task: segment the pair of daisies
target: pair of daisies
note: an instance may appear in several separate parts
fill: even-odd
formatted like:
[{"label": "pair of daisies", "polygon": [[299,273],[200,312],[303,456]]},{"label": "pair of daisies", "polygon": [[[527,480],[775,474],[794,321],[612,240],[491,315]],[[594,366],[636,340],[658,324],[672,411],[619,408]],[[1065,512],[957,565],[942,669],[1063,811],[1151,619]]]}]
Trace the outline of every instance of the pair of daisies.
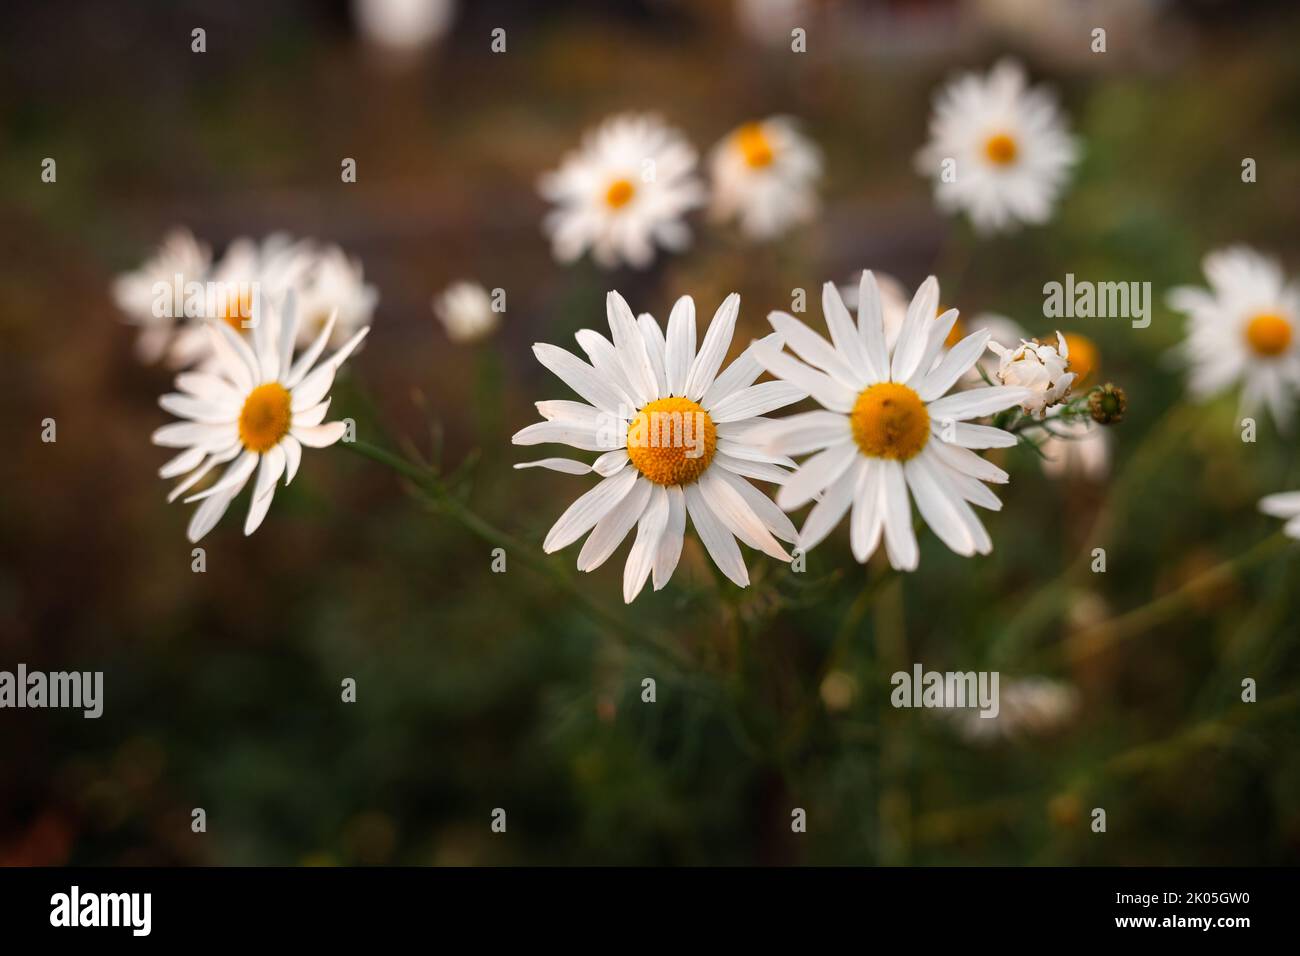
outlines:
[{"label": "pair of daisies", "polygon": [[[591,464],[567,458],[549,458],[517,465],[599,476],[600,481],[571,505],[548,532],[543,548],[551,553],[587,536],[578,558],[578,569],[590,571],[605,562],[634,527],[637,533],[624,569],[624,599],[630,603],[650,579],[656,591],[665,585],[679,561],[688,516],[710,558],[730,580],[744,587],[749,577],[737,543],[789,561],[783,540],[805,551],[823,541],[847,514],[853,555],[864,563],[882,543],[894,568],[914,570],[920,559],[910,503],[947,547],[964,556],[990,553],[993,544],[972,505],[997,511],[1001,503],[985,483],[1006,483],[1008,474],[975,452],[1017,443],[1012,433],[972,421],[1034,399],[1032,387],[984,385],[948,394],[973,368],[989,344],[989,330],[977,331],[945,347],[959,315],[952,308],[938,315],[939,288],[933,276],[917,289],[893,343],[887,341],[881,294],[872,272],[861,274],[856,323],[833,282],[823,286],[822,304],[829,340],[793,316],[777,311],[769,316],[774,332],[752,344],[724,371],[721,366],[734,332],[740,301],[733,293],[719,307],[697,348],[695,305],[689,296],[676,301],[665,332],[650,314],[635,316],[617,291],[606,297],[611,338],[587,329],[576,336],[587,361],[553,345],[537,344],[537,359],[583,399],[539,402],[542,421],[518,431],[513,440],[521,446],[555,442],[602,454]],[[767,414],[810,396],[822,408],[775,420]],[[799,531],[785,513],[815,502]],[[752,479],[779,485],[775,502],[750,483]],[[754,384],[765,370],[776,380]],[[796,466],[794,455],[811,456]]]},{"label": "pair of daisies", "polygon": [[[643,269],[653,261],[657,247],[676,252],[688,246],[691,235],[685,216],[708,202],[717,221],[736,220],[746,238],[770,239],[815,216],[818,206],[814,185],[821,172],[820,153],[789,118],[775,117],[743,125],[724,138],[710,153],[711,196],[695,173],[697,154],[683,136],[654,116],[627,114],[612,117],[585,136],[579,149],[566,156],[558,169],[541,177],[540,192],[554,207],[543,222],[557,260],[570,263],[590,251],[596,263],[607,268],[623,264]],[[933,178],[936,203],[945,211],[965,211],[979,232],[1007,231],[1020,223],[1045,223],[1079,153],[1049,90],[1029,88],[1021,66],[1002,60],[986,75],[966,74],[953,81],[936,96],[929,141],[916,158],[918,172]]]},{"label": "pair of daisies", "polygon": [[145,363],[163,361],[173,369],[199,368],[210,371],[214,362],[206,325],[222,321],[246,339],[252,326],[252,305],[256,294],[278,303],[290,289],[295,293],[299,317],[297,347],[309,346],[331,315],[335,315],[333,346],[337,346],[371,322],[378,296],[376,288],[365,283],[361,265],[336,246],[322,246],[276,233],[260,241],[237,237],[218,260],[213,259],[210,248],[185,230],[177,229],[167,235],[157,251],[138,268],[115,279],[112,289],[114,300],[129,322],[138,327],[137,353]]},{"label": "pair of daisies", "polygon": [[[1202,400],[1239,386],[1239,414],[1248,416],[1265,406],[1281,429],[1289,430],[1300,386],[1300,284],[1288,280],[1277,261],[1241,245],[1208,253],[1202,266],[1210,288],[1177,287],[1168,294],[1171,307],[1188,315],[1187,337],[1175,353],[1189,367],[1189,389],[1194,397]],[[1300,540],[1300,491],[1269,495],[1260,501],[1261,511],[1286,520],[1285,532]]]},{"label": "pair of daisies", "polygon": [[557,260],[570,263],[589,251],[598,265],[608,269],[624,264],[643,269],[653,262],[657,246],[673,252],[687,248],[692,237],[685,216],[707,204],[716,222],[736,221],[745,237],[764,241],[812,218],[818,207],[814,185],[821,172],[820,152],[788,117],[774,117],[740,126],[717,143],[709,157],[711,191],[697,174],[697,152],[684,136],[653,114],[614,115],[586,134],[579,149],[565,156],[559,168],[542,176],[538,187],[543,197],[556,205],[543,222]]}]

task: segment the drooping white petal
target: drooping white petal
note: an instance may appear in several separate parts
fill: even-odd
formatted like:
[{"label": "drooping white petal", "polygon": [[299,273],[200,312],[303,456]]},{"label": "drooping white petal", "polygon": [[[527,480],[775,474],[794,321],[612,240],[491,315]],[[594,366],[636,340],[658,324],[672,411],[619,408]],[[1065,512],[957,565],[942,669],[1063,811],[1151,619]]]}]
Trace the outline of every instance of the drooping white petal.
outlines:
[{"label": "drooping white petal", "polygon": [[238,491],[209,497],[197,508],[192,516],[187,529],[187,537],[190,543],[196,543],[209,533],[222,517]]},{"label": "drooping white petal", "polygon": [[314,426],[291,426],[289,434],[305,446],[315,448],[323,448],[334,444],[342,438],[347,430],[346,422],[337,421]]},{"label": "drooping white petal", "polygon": [[220,480],[209,488],[185,499],[185,503],[188,503],[228,492],[233,496],[240,492],[256,467],[260,456],[256,452],[244,451],[226,471]]},{"label": "drooping white petal", "polygon": [[853,502],[850,520],[850,538],[852,553],[858,562],[865,563],[875,551],[879,544],[883,533],[884,522],[882,466],[880,459],[864,459],[862,466],[858,469],[858,479],[853,495]]},{"label": "drooping white petal", "polygon": [[749,546],[781,560],[790,560],[789,555],[770,533],[764,524],[736,490],[710,468],[703,473],[697,483],[706,503],[732,534]]},{"label": "drooping white petal", "polygon": [[955,553],[968,557],[975,553],[975,540],[958,512],[958,505],[964,506],[964,502],[946,493],[936,477],[933,469],[927,463],[928,456],[923,453],[905,462],[904,473],[920,514],[932,531]]},{"label": "drooping white petal", "polygon": [[669,518],[669,501],[666,488],[657,485],[652,488],[649,502],[638,521],[637,534],[625,565],[623,590],[624,602],[629,604],[640,592],[651,573]]},{"label": "drooping white petal", "polygon": [[654,590],[658,591],[668,582],[678,563],[683,546],[686,515],[686,506],[685,495],[680,486],[668,486],[666,490],[668,499],[669,511],[665,527],[655,556],[652,579]]},{"label": "drooping white petal", "polygon": [[316,405],[292,414],[291,422],[292,426],[310,426],[319,425],[324,419],[332,399],[327,398]]},{"label": "drooping white petal", "polygon": [[637,478],[637,472],[633,469],[625,469],[614,476],[605,479],[574,501],[550,529],[543,543],[543,550],[547,553],[552,553],[575,541],[593,527],[607,512],[630,492]]},{"label": "drooping white petal", "polygon": [[161,478],[168,479],[190,472],[201,464],[207,453],[203,446],[193,446],[180,453],[171,459],[160,468],[158,473]]},{"label": "drooping white petal", "polygon": [[724,468],[709,469],[716,473],[718,479],[725,482],[739,495],[774,536],[788,542],[794,542],[797,537],[797,531],[787,515],[766,495],[743,478]]},{"label": "drooping white petal", "polygon": [[279,447],[283,449],[286,458],[285,477],[285,485],[288,486],[296,474],[301,461],[302,451],[302,445],[291,435],[286,435],[282,440]]},{"label": "drooping white petal", "polygon": [[261,525],[272,501],[276,483],[284,472],[286,463],[285,454],[278,445],[262,456],[244,529],[245,536],[250,535]]},{"label": "drooping white petal", "polygon": [[778,491],[777,504],[787,511],[793,511],[814,498],[843,475],[860,455],[857,446],[848,438],[826,448],[804,461]]},{"label": "drooping white petal", "polygon": [[595,525],[580,551],[577,560],[577,567],[579,571],[590,572],[603,564],[622,542],[643,513],[650,499],[653,483],[642,477],[637,479],[630,492],[614,505]]},{"label": "drooping white petal", "polygon": [[903,467],[896,460],[882,460],[882,506],[884,510],[884,534],[887,554],[891,564],[896,570],[911,571],[916,569],[919,559],[919,551],[912,523],[910,503]]},{"label": "drooping white petal", "polygon": [[684,487],[687,510],[698,535],[708,554],[722,573],[731,581],[741,587],[748,587],[749,579],[748,572],[735,539],[709,507],[702,495],[697,482]]},{"label": "drooping white petal", "polygon": [[796,545],[806,553],[820,543],[841,520],[851,504],[854,490],[857,484],[858,469],[863,466],[860,459],[856,465],[843,473],[825,489],[821,498],[809,513],[799,533]]}]

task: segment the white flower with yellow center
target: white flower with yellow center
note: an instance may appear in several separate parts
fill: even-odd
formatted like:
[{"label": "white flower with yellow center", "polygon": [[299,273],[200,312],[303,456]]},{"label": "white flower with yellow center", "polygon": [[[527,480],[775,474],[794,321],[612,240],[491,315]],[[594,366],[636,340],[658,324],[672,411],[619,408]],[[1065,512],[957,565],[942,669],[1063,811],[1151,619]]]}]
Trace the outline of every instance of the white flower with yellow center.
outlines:
[{"label": "white flower with yellow center", "polygon": [[187,229],[177,229],[168,233],[158,251],[136,270],[118,276],[111,287],[114,301],[130,323],[140,327],[135,350],[142,361],[152,363],[170,355],[178,327],[185,325],[184,304],[185,288],[188,283],[202,281],[208,272],[211,258],[210,249],[197,241]]},{"label": "white flower with yellow center", "polygon": [[[523,446],[557,441],[586,451],[604,451],[591,465],[560,457],[518,464],[517,468],[539,466],[571,474],[597,473],[603,480],[566,509],[544,540],[546,553],[562,549],[591,531],[576,561],[579,571],[592,571],[606,561],[635,525],[637,533],[624,569],[624,601],[631,603],[651,575],[655,591],[666,585],[679,561],[688,514],[710,558],[732,582],[745,587],[750,579],[736,539],[785,562],[791,558],[777,540],[794,541],[795,531],[787,516],[746,478],[781,483],[793,461],[761,450],[750,437],[752,430],[769,421],[761,416],[805,397],[802,389],[782,381],[753,384],[762,372],[752,346],[718,374],[733,337],[739,306],[738,294],[729,295],[718,309],[697,352],[694,301],[683,295],[671,310],[666,335],[650,314],[635,317],[618,292],[609,292],[606,307],[613,341],[590,329],[576,335],[591,364],[558,347],[539,343],[533,347],[538,360],[586,401],[542,401],[536,406],[545,420],[516,432],[512,442]],[[780,349],[779,337],[768,336],[767,346]]]},{"label": "white flower with yellow center", "polygon": [[968,72],[949,83],[936,97],[930,124],[930,140],[917,156],[917,171],[934,179],[935,200],[943,211],[965,211],[978,232],[987,233],[1010,230],[1021,223],[1040,224],[1046,222],[1080,150],[1069,133],[1051,92],[1045,88],[1028,89],[1021,65],[1004,59],[985,76]]},{"label": "white flower with yellow center", "polygon": [[1300,490],[1269,495],[1259,501],[1259,509],[1265,514],[1282,519],[1286,522],[1283,529],[1287,536],[1300,540]]},{"label": "white flower with yellow center", "polygon": [[1186,339],[1177,351],[1190,368],[1188,387],[1195,398],[1204,399],[1241,384],[1240,414],[1251,415],[1263,404],[1282,428],[1289,424],[1300,383],[1300,285],[1289,283],[1277,262],[1246,247],[1238,246],[1212,252],[1204,258],[1203,270],[1211,288],[1177,287],[1169,292],[1169,305],[1189,317]]},{"label": "white flower with yellow center", "polygon": [[322,423],[330,402],[327,394],[339,367],[370,330],[363,327],[329,358],[317,364],[333,329],[332,316],[313,343],[294,361],[298,322],[292,292],[284,302],[283,316],[259,295],[254,297],[251,340],[223,322],[208,322],[204,327],[213,354],[212,370],[181,373],[176,379],[177,392],[160,397],[160,407],[185,421],[162,426],[151,436],[155,445],[184,449],[159,470],[163,479],[188,475],[169,495],[170,502],[194,486],[218,465],[231,463],[219,480],[185,501],[202,501],[188,527],[189,540],[196,543],[214,527],[256,471],[252,498],[244,528],[246,536],[258,528],[270,505],[276,483],[283,475],[286,486],[297,472],[303,447],[325,447],[338,441],[346,430],[345,422]]},{"label": "white flower with yellow center", "polygon": [[785,117],[773,117],[763,121],[747,123],[732,132],[713,149],[710,158],[712,190],[712,216],[719,221],[737,220],[742,233],[750,239],[764,240],[776,237],[795,225],[809,221],[819,208],[814,185],[821,172],[821,160],[818,148],[801,134],[793,120]]},{"label": "white flower with yellow center", "polygon": [[989,342],[988,349],[1000,358],[995,378],[1004,385],[1025,387],[1029,392],[1029,397],[1021,403],[1022,411],[1041,420],[1045,417],[1048,410],[1065,400],[1076,377],[1069,364],[1069,348],[1065,338],[1058,330],[1056,346],[1035,341],[1023,340],[1014,348],[1008,348],[995,342]]},{"label": "white flower with yellow center", "polygon": [[270,301],[279,301],[289,289],[297,289],[311,266],[314,254],[306,241],[296,241],[281,233],[274,233],[259,242],[243,237],[233,240],[222,257],[204,278],[204,291],[197,311],[178,332],[172,347],[172,359],[175,367],[199,366],[203,371],[211,371],[217,363],[210,349],[210,339],[205,327],[214,322],[224,323],[245,338],[249,337],[253,303],[257,294]]},{"label": "white flower with yellow center", "polygon": [[675,252],[688,246],[691,234],[683,216],[705,202],[705,191],[695,172],[697,153],[681,135],[653,115],[621,114],[610,118],[584,136],[581,148],[565,156],[558,170],[544,174],[538,186],[543,197],[556,206],[545,218],[544,227],[552,242],[554,256],[562,262],[573,262],[590,249],[598,265],[610,269],[622,263],[645,269],[654,259],[656,245]]},{"label": "white flower with yellow center", "polygon": [[359,260],[349,258],[339,246],[329,246],[311,258],[298,277],[299,328],[297,345],[304,348],[313,341],[328,321],[331,314],[337,315],[329,347],[337,347],[363,327],[370,325],[378,299],[378,290],[364,281],[363,267]]},{"label": "white flower with yellow center", "polygon": [[793,415],[763,428],[759,436],[771,453],[795,455],[815,452],[779,490],[776,502],[788,512],[818,498],[798,536],[798,546],[807,551],[822,541],[852,506],[850,538],[854,558],[864,563],[884,540],[890,563],[899,570],[915,570],[920,556],[912,524],[909,489],[924,520],[950,549],[964,556],[991,552],[992,542],[968,502],[997,511],[1001,502],[982,482],[1006,482],[1009,475],[970,450],[1012,446],[1017,437],[999,429],[969,422],[1023,402],[1031,393],[1023,387],[993,386],[946,394],[977,362],[989,339],[988,330],[975,331],[945,353],[944,344],[958,314],[952,308],[935,318],[940,288],[932,276],[924,282],[912,300],[894,348],[886,346],[881,297],[872,272],[862,275],[856,327],[833,282],[823,286],[822,306],[831,342],[792,316],[775,311],[768,318],[798,359],[765,340],[750,346],[757,361],[776,376],[808,392],[825,410]]},{"label": "white flower with yellow center", "polygon": [[434,299],[432,305],[435,313],[443,325],[449,338],[454,342],[463,344],[476,342],[492,334],[499,326],[499,314],[493,308],[492,297],[484,287],[475,282],[461,280],[454,283]]}]

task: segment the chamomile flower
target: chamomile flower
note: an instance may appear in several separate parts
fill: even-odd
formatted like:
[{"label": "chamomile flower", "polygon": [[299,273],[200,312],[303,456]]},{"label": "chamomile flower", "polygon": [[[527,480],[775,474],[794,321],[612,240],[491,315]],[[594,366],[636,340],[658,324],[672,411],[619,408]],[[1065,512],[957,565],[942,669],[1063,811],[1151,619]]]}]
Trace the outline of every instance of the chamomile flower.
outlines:
[{"label": "chamomile flower", "polygon": [[334,312],[336,316],[333,334],[326,346],[337,347],[363,327],[370,325],[378,299],[378,290],[364,281],[363,268],[359,260],[351,259],[339,246],[330,246],[320,251],[299,271],[297,287],[300,319],[297,345],[304,348],[313,341]]},{"label": "chamomile flower", "polygon": [[1265,404],[1281,428],[1289,425],[1300,382],[1300,285],[1289,283],[1276,261],[1242,245],[1211,252],[1202,265],[1211,288],[1177,287],[1168,294],[1171,307],[1188,315],[1187,337],[1176,353],[1189,367],[1189,389],[1194,397],[1203,400],[1240,384],[1240,406],[1242,415],[1250,415]]},{"label": "chamomile flower", "polygon": [[499,325],[499,315],[493,308],[492,298],[486,289],[478,283],[469,281],[457,281],[433,299],[432,307],[443,325],[449,338],[454,342],[463,344],[478,341],[492,334]]},{"label": "chamomile flower", "polygon": [[798,359],[766,340],[750,346],[758,363],[774,375],[809,393],[825,410],[793,415],[762,428],[760,435],[770,453],[795,455],[815,452],[778,491],[777,503],[788,512],[818,498],[798,536],[798,546],[806,551],[822,541],[852,507],[850,538],[854,558],[865,563],[883,539],[891,565],[900,570],[914,570],[920,558],[909,505],[913,497],[924,520],[950,549],[965,556],[990,553],[993,544],[969,503],[996,510],[1001,502],[982,482],[1006,482],[1009,475],[970,450],[1012,446],[1018,439],[1001,429],[970,423],[972,419],[992,414],[1029,398],[1028,388],[989,386],[946,394],[976,362],[990,340],[988,330],[974,332],[945,353],[943,345],[958,316],[952,309],[935,318],[940,289],[933,276],[925,281],[912,299],[894,348],[886,346],[881,298],[874,275],[868,271],[862,275],[856,327],[833,282],[823,286],[822,307],[831,336],[830,342],[792,316],[775,311],[768,318]]},{"label": "chamomile flower", "polygon": [[186,372],[176,376],[177,392],[160,397],[161,408],[184,420],[161,427],[151,436],[155,445],[183,449],[158,472],[165,479],[187,476],[168,496],[170,502],[189,490],[217,466],[230,463],[218,481],[184,501],[201,501],[188,526],[189,541],[197,542],[215,526],[232,502],[256,472],[250,506],[244,528],[246,536],[256,530],[268,511],[277,481],[284,476],[286,486],[297,472],[303,447],[329,447],[342,437],[347,426],[341,421],[322,424],[330,402],[328,393],[338,369],[370,329],[362,328],[328,359],[317,362],[333,330],[332,316],[310,346],[294,361],[298,321],[292,292],[284,300],[283,315],[260,294],[253,296],[251,340],[224,322],[207,322],[202,330],[209,339],[213,359],[211,370]]},{"label": "chamomile flower", "polygon": [[544,228],[552,242],[554,256],[561,262],[572,262],[590,250],[596,262],[606,269],[624,263],[640,269],[649,266],[654,258],[656,245],[675,252],[688,246],[691,235],[683,216],[705,202],[705,190],[695,173],[698,155],[682,135],[652,115],[622,114],[610,118],[585,135],[580,148],[564,157],[559,169],[545,174],[538,185],[543,197],[557,206],[545,217]]},{"label": "chamomile flower", "polygon": [[1287,536],[1300,540],[1300,491],[1293,491],[1268,495],[1259,501],[1259,508],[1265,514],[1282,519],[1286,522],[1283,529]]},{"label": "chamomile flower", "polygon": [[289,290],[297,287],[310,267],[313,259],[310,245],[304,241],[296,241],[281,233],[274,233],[259,242],[245,237],[235,239],[205,277],[204,293],[195,314],[185,326],[179,330],[172,347],[173,363],[180,368],[197,365],[209,372],[216,364],[205,327],[212,322],[222,322],[247,339],[250,333],[253,300],[259,294],[266,300],[278,301]]},{"label": "chamomile flower", "polygon": [[817,211],[818,201],[814,185],[821,172],[820,151],[799,130],[791,118],[773,117],[762,121],[746,123],[725,137],[711,152],[712,216],[719,221],[737,220],[742,233],[750,239],[765,240],[778,236],[793,226],[810,220]]},{"label": "chamomile flower", "polygon": [[208,247],[198,242],[187,229],[175,229],[168,234],[155,254],[134,271],[117,276],[112,286],[112,297],[129,322],[140,328],[135,347],[139,358],[146,363],[156,363],[171,351],[178,326],[185,325],[184,304],[187,283],[202,281],[210,267],[211,253]]},{"label": "chamomile flower", "polygon": [[985,77],[970,72],[952,81],[937,94],[930,125],[930,142],[917,154],[917,172],[934,178],[936,203],[946,212],[965,211],[979,233],[1007,232],[1022,223],[1039,224],[1046,222],[1079,152],[1050,91],[1041,87],[1029,90],[1022,66],[1010,60],[1002,60]]},{"label": "chamomile flower", "polygon": [[995,374],[997,380],[1006,386],[1023,386],[1030,394],[1021,404],[1022,411],[1040,420],[1046,416],[1048,410],[1064,401],[1068,394],[1077,374],[1070,370],[1068,343],[1058,330],[1056,346],[1033,340],[1022,340],[1018,346],[1010,349],[995,342],[988,343],[989,350],[999,357],[999,364]]},{"label": "chamomile flower", "polygon": [[[517,464],[517,469],[536,466],[576,475],[596,473],[602,481],[577,499],[550,529],[542,547],[550,554],[589,534],[577,559],[577,569],[590,572],[605,562],[635,526],[638,530],[624,569],[624,601],[631,603],[651,576],[655,591],[666,585],[679,561],[688,514],[706,551],[724,575],[742,588],[750,578],[736,540],[783,561],[791,558],[777,540],[794,541],[795,529],[786,515],[747,479],[781,483],[794,463],[782,456],[765,452],[750,438],[753,430],[769,420],[761,416],[805,397],[801,388],[781,381],[753,384],[762,372],[752,345],[719,374],[733,336],[739,308],[739,295],[729,295],[718,309],[697,351],[694,301],[683,295],[672,308],[666,333],[649,313],[636,318],[617,291],[607,295],[607,314],[613,341],[590,329],[576,335],[591,364],[556,346],[538,343],[533,350],[539,360],[585,401],[539,401],[537,408],[545,420],[516,432],[512,441],[520,446],[556,442],[584,450],[604,452],[591,465],[564,457]],[[768,348],[780,349],[779,336],[763,340]]]}]

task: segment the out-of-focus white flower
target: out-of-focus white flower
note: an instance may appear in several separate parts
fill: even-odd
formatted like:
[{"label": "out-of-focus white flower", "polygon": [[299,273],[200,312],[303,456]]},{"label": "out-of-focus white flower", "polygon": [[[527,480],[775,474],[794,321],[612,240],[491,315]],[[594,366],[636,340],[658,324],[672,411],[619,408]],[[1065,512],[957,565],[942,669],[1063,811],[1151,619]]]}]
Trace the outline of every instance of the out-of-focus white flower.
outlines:
[{"label": "out-of-focus white flower", "polygon": [[378,299],[378,290],[364,281],[363,268],[359,260],[350,259],[339,246],[330,246],[315,256],[301,276],[298,296],[300,320],[297,344],[301,347],[311,343],[328,321],[331,314],[337,314],[329,347],[337,347],[363,327],[370,325]]},{"label": "out-of-focus white flower", "polygon": [[814,452],[779,490],[776,502],[788,512],[817,499],[799,534],[798,544],[805,552],[821,542],[851,509],[850,542],[855,559],[864,563],[883,541],[891,565],[898,570],[916,570],[920,557],[910,508],[913,499],[925,522],[953,552],[967,557],[992,552],[992,541],[970,504],[998,511],[1002,503],[982,482],[1007,482],[1009,475],[970,450],[1013,446],[1017,437],[1000,429],[971,422],[1027,400],[1032,393],[1021,387],[989,386],[947,394],[984,352],[990,334],[974,332],[949,351],[943,347],[958,313],[951,309],[936,317],[940,289],[934,277],[927,278],[913,298],[893,350],[886,348],[880,294],[871,271],[863,272],[858,299],[858,322],[854,323],[833,282],[823,285],[822,306],[831,341],[789,314],[773,311],[768,320],[795,355],[763,340],[750,346],[758,363],[774,375],[807,392],[824,409],[790,416],[764,426],[761,433],[771,453],[793,455]]},{"label": "out-of-focus white flower", "polygon": [[368,41],[393,52],[412,53],[437,42],[450,28],[456,9],[454,0],[352,0],[353,17],[360,34]]},{"label": "out-of-focus white flower", "polygon": [[741,299],[731,293],[716,311],[698,349],[694,300],[684,295],[673,306],[665,332],[649,313],[635,317],[623,297],[612,290],[607,296],[607,314],[612,340],[586,328],[576,336],[591,365],[555,345],[535,344],[535,356],[585,401],[540,401],[537,406],[544,419],[515,433],[513,444],[562,443],[581,450],[604,451],[592,464],[563,457],[517,464],[515,468],[540,467],[573,475],[597,474],[603,479],[578,499],[558,519],[547,535],[542,548],[551,554],[587,534],[576,566],[590,572],[605,562],[635,526],[636,536],[625,565],[623,595],[629,604],[651,578],[655,591],[666,585],[679,562],[688,515],[709,556],[725,576],[740,587],[749,585],[749,573],[736,540],[787,563],[791,557],[777,540],[794,541],[795,529],[787,516],[747,479],[781,483],[789,475],[790,459],[763,451],[751,434],[769,420],[762,416],[806,397],[801,388],[782,381],[753,384],[763,371],[754,354],[763,344],[780,349],[779,335],[752,344],[721,371],[735,328]]},{"label": "out-of-focus white flower", "polygon": [[1004,59],[985,76],[969,72],[950,82],[937,96],[930,126],[931,141],[917,154],[917,171],[934,180],[935,200],[943,211],[964,211],[980,233],[1007,231],[1024,223],[1045,224],[1079,151],[1076,141],[1070,136],[1052,94],[1043,87],[1029,89],[1022,66]]},{"label": "out-of-focus white flower", "polygon": [[1288,281],[1277,261],[1241,245],[1209,253],[1202,264],[1210,289],[1186,286],[1171,289],[1168,298],[1171,307],[1188,315],[1187,337],[1175,353],[1190,367],[1188,387],[1194,398],[1203,400],[1241,383],[1240,414],[1249,416],[1265,404],[1280,427],[1288,428],[1300,383],[1300,336],[1296,335],[1300,318],[1300,285]]},{"label": "out-of-focus white flower", "polygon": [[1259,507],[1262,513],[1285,520],[1284,532],[1290,537],[1300,540],[1300,491],[1292,491],[1268,495],[1259,501]]},{"label": "out-of-focus white flower", "polygon": [[654,259],[656,245],[677,252],[689,245],[691,234],[684,215],[705,203],[705,188],[695,174],[697,153],[681,134],[653,115],[623,114],[609,118],[584,136],[581,147],[565,156],[558,170],[543,175],[538,186],[542,196],[556,206],[543,223],[559,262],[573,262],[590,249],[597,264],[607,269],[625,263],[636,268],[647,268]]},{"label": "out-of-focus white flower", "polygon": [[135,348],[140,359],[148,363],[155,363],[169,353],[178,327],[185,325],[184,304],[187,284],[204,280],[210,265],[211,251],[207,246],[198,242],[187,229],[177,228],[168,233],[157,251],[136,270],[118,276],[112,284],[112,295],[116,304],[130,323],[140,327]]},{"label": "out-of-focus white flower", "polygon": [[1022,410],[1041,420],[1045,417],[1047,410],[1064,400],[1076,375],[1068,370],[1068,346],[1063,335],[1058,331],[1056,347],[1024,339],[1018,347],[1008,348],[990,340],[988,348],[999,357],[999,364],[994,376],[1004,385],[1019,386],[1029,390],[1031,396],[1021,403]]},{"label": "out-of-focus white flower", "polygon": [[765,45],[789,44],[791,37],[791,31],[798,26],[807,29],[813,10],[811,0],[735,0],[735,16],[739,29],[754,42]]},{"label": "out-of-focus white flower", "polygon": [[487,337],[495,331],[499,324],[499,314],[493,310],[491,296],[483,286],[473,281],[458,281],[449,286],[445,291],[434,297],[432,307],[443,325],[449,338],[456,343],[471,343]]},{"label": "out-of-focus white flower", "polygon": [[950,709],[941,712],[955,723],[963,737],[969,741],[986,743],[1001,739],[1048,735],[1061,729],[1072,721],[1078,713],[1080,703],[1078,691],[1070,685],[1044,677],[1025,677],[1000,681],[998,714],[994,717],[981,717],[979,708],[955,706],[956,701],[947,702]]},{"label": "out-of-focus white flower", "polygon": [[773,117],[762,121],[746,123],[726,136],[711,152],[712,214],[719,221],[738,220],[742,233],[750,239],[764,240],[776,237],[795,225],[809,221],[817,211],[818,201],[814,185],[821,172],[820,151],[798,129],[794,121],[785,117]]},{"label": "out-of-focus white flower", "polygon": [[347,427],[343,421],[322,424],[330,403],[329,391],[338,369],[370,329],[362,328],[328,359],[317,363],[332,330],[330,321],[309,348],[294,361],[297,319],[294,298],[288,295],[282,313],[268,298],[254,298],[251,338],[240,334],[228,323],[209,320],[199,331],[211,341],[211,371],[185,372],[176,377],[177,392],[160,397],[160,407],[183,420],[162,427],[153,432],[152,441],[159,446],[183,449],[158,471],[162,478],[189,476],[168,495],[171,502],[193,487],[216,466],[231,463],[218,481],[185,501],[202,501],[189,522],[188,539],[195,543],[210,531],[256,472],[244,534],[252,534],[264,519],[280,477],[290,483],[301,461],[302,447],[325,447],[341,440]]},{"label": "out-of-focus white flower", "polygon": [[1079,476],[1095,481],[1104,478],[1110,470],[1110,437],[1106,428],[1088,419],[1077,419],[1068,421],[1048,420],[1051,430],[1058,434],[1050,434],[1038,445],[1043,457],[1042,466],[1045,474],[1056,479],[1068,476]]},{"label": "out-of-focus white flower", "polygon": [[243,237],[234,240],[206,277],[204,292],[199,309],[177,333],[171,349],[171,360],[174,367],[183,368],[197,365],[209,371],[214,360],[210,347],[211,341],[203,326],[209,322],[221,321],[245,337],[251,337],[253,309],[256,297],[278,305],[289,290],[298,288],[314,261],[314,254],[308,242],[294,239],[282,233],[274,233],[259,242]]}]

